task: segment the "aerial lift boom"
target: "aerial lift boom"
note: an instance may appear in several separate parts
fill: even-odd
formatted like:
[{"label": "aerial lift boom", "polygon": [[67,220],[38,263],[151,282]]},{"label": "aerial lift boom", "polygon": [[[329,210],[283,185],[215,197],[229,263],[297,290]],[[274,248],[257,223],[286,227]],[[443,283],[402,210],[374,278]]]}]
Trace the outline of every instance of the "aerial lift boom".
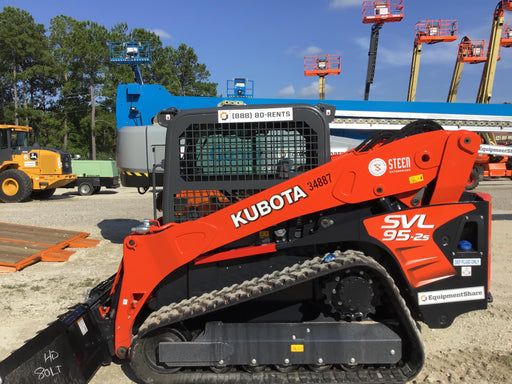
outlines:
[{"label": "aerial lift boom", "polygon": [[117,42],[109,43],[110,57],[110,61],[114,63],[130,65],[134,74],[136,83],[143,86],[143,81],[139,65],[145,63],[151,63],[151,56],[150,45],[148,42],[136,41],[130,41],[128,42]]},{"label": "aerial lift boom", "polygon": [[479,103],[489,103],[492,95],[492,89],[494,81],[495,71],[500,49],[502,33],[504,22],[504,10],[512,11],[512,1],[504,0],[498,3],[494,12],[493,24],[489,41],[489,45],[488,54],[483,71],[476,102]]},{"label": "aerial lift boom", "polygon": [[370,87],[373,82],[374,78],[376,62],[377,53],[378,45],[379,33],[384,23],[377,23],[372,25],[371,33],[370,48],[368,54],[369,58],[368,59],[368,64],[366,81],[365,92],[364,100],[368,100],[369,98]]},{"label": "aerial lift boom", "polygon": [[[501,44],[501,40],[504,23],[504,10],[511,11],[512,9],[512,2],[507,0],[503,0],[498,3],[494,12],[493,24],[489,41],[489,46],[487,59],[484,66],[476,102],[479,103],[489,103],[491,98],[497,62]],[[497,145],[496,139],[494,133],[482,133],[482,140],[484,144]],[[508,45],[505,39],[504,45],[508,47]]]},{"label": "aerial lift boom", "polygon": [[455,102],[463,68],[465,63],[473,64],[486,62],[488,53],[489,44],[485,41],[471,41],[470,36],[465,36],[461,41],[458,48],[457,58],[451,82],[450,88],[448,93],[447,102]]},{"label": "aerial lift boom", "polygon": [[407,101],[415,101],[417,83],[419,68],[422,47],[422,43],[433,44],[441,42],[449,42],[457,39],[457,20],[427,20],[418,22],[415,27],[415,38],[413,55],[412,59],[410,79],[408,91]]},{"label": "aerial lift boom", "polygon": [[412,59],[411,66],[411,70],[409,86],[408,91],[407,101],[415,101],[417,82],[419,70],[420,58],[421,58],[422,44],[420,43],[415,43],[414,46]]},{"label": "aerial lift boom", "polygon": [[373,82],[375,72],[378,43],[380,29],[381,29],[385,22],[394,22],[401,21],[403,17],[403,0],[393,0],[389,1],[375,0],[368,0],[363,3],[363,23],[372,23],[370,46],[368,54],[368,65],[364,100],[368,100],[369,96],[370,86]]},{"label": "aerial lift boom", "polygon": [[330,75],[339,75],[341,72],[341,60],[340,55],[316,55],[314,56],[306,56],[304,59],[304,70],[305,76],[319,76],[319,96],[320,100],[325,100],[325,76]]}]

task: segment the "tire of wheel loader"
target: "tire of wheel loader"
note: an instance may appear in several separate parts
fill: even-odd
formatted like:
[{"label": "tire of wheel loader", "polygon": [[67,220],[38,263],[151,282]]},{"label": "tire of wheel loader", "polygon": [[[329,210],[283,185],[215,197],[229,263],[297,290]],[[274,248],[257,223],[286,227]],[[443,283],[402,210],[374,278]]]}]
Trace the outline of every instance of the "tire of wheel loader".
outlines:
[{"label": "tire of wheel loader", "polygon": [[78,191],[81,196],[88,196],[93,194],[94,190],[92,183],[88,182],[83,182],[78,185]]},{"label": "tire of wheel loader", "polygon": [[33,199],[42,200],[46,200],[50,198],[50,197],[54,195],[56,189],[54,188],[49,188],[49,189],[33,191],[31,195],[31,196]]},{"label": "tire of wheel loader", "polygon": [[9,169],[0,173],[0,201],[7,203],[12,203],[25,201],[29,199],[32,192],[32,182],[29,176],[20,170],[14,169]]},{"label": "tire of wheel loader", "polygon": [[477,169],[475,168],[472,169],[465,188],[467,190],[471,190],[475,188],[479,185],[479,173]]}]

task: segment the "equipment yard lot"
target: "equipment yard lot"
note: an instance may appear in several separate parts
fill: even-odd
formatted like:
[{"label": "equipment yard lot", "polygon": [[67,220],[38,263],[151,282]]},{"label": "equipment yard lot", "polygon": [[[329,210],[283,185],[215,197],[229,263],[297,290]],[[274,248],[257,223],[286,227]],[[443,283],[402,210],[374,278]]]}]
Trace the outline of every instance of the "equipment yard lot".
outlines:
[{"label": "equipment yard lot", "polygon": [[[115,191],[104,191],[86,198],[79,196],[77,192],[58,192],[48,201],[35,201],[19,204],[1,204],[0,222],[39,226],[78,231],[91,232],[90,238],[102,240],[96,248],[77,249],[68,261],[63,263],[40,262],[15,273],[0,274],[0,360],[55,319],[57,315],[66,311],[68,307],[84,299],[85,292],[116,272],[122,256],[122,243],[124,238],[135,225],[144,218],[153,218],[152,193],[141,196],[136,189],[122,187]],[[482,182],[477,191],[490,193],[493,197],[493,223],[491,289],[494,299],[488,310],[467,313],[455,319],[454,325],[446,329],[431,330],[423,325],[422,332],[427,358],[424,369],[413,383],[509,383],[512,366],[512,298],[509,293],[511,285],[512,265],[509,257],[512,238],[512,181],[504,180]],[[95,384],[121,384],[135,382],[129,368],[114,364],[101,368],[91,382]]]}]

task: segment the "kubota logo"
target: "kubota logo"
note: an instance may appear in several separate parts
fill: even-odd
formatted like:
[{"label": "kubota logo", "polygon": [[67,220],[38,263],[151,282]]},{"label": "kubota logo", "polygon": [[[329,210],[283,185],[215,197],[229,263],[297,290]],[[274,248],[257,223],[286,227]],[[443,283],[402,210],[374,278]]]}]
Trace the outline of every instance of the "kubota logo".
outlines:
[{"label": "kubota logo", "polygon": [[241,225],[245,225],[271,213],[275,210],[282,210],[287,204],[291,205],[303,198],[307,198],[309,196],[298,186],[294,186],[294,187],[272,196],[267,200],[263,200],[239,211],[236,213],[230,215],[235,228],[239,228]]}]

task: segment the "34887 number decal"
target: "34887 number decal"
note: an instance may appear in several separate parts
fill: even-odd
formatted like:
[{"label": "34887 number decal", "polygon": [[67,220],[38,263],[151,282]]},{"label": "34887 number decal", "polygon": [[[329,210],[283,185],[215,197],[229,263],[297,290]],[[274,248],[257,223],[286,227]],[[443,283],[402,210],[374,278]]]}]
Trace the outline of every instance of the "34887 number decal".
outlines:
[{"label": "34887 number decal", "polygon": [[327,173],[326,175],[320,176],[316,178],[311,181],[307,182],[308,187],[311,192],[315,189],[323,187],[331,183],[331,177],[330,173]]}]

